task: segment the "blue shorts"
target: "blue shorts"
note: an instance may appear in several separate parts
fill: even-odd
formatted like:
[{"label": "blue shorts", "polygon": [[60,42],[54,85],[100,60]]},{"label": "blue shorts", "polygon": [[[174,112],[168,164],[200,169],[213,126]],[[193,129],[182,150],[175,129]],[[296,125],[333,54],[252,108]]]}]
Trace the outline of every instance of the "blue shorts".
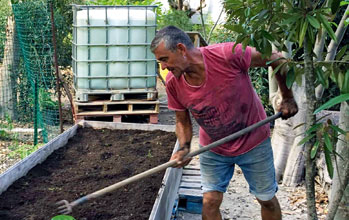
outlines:
[{"label": "blue shorts", "polygon": [[209,151],[200,154],[200,165],[202,181],[202,189],[204,193],[212,191],[226,192],[226,190],[233,175],[235,163],[241,168],[241,169],[249,185],[250,192],[260,200],[267,201],[271,200],[274,196],[278,189],[277,183],[275,179],[275,171],[273,158],[273,154],[271,146],[270,138],[269,138],[250,151],[241,155],[229,157],[227,156],[222,156]]}]

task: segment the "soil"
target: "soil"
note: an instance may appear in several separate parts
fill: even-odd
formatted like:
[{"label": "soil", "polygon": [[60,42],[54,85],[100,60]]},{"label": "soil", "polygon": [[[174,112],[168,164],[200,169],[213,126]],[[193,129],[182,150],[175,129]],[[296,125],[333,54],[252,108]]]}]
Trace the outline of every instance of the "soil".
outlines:
[{"label": "soil", "polygon": [[[168,161],[173,150],[176,139],[175,134],[162,131],[110,130],[106,129],[96,130],[89,128],[79,128],[77,134],[63,147],[57,150],[42,163],[33,168],[26,176],[18,180],[5,192],[0,196],[0,219],[5,220],[31,219],[36,220],[47,220],[57,215],[55,202],[64,199],[70,202],[81,197]],[[80,220],[101,220],[105,219],[132,220],[148,219],[164,176],[164,171],[124,187],[106,195],[74,208],[72,216]]]}]

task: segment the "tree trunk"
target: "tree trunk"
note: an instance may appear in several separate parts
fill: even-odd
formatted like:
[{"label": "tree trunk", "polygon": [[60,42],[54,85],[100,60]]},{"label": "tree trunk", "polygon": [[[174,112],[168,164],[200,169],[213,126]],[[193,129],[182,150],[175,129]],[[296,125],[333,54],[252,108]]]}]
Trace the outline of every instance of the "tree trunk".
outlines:
[{"label": "tree trunk", "polygon": [[[330,61],[334,60],[335,56],[336,56],[338,47],[343,38],[344,34],[346,31],[348,25],[345,25],[345,22],[348,16],[349,12],[349,5],[348,5],[339,24],[335,33],[335,34],[337,38],[337,42],[336,42],[333,40],[331,40],[330,45],[329,43],[327,54],[325,60],[326,61]],[[320,84],[316,89],[316,97],[318,100],[321,99],[322,96],[324,91],[324,87]],[[315,53],[318,51],[314,51]]]},{"label": "tree trunk", "polygon": [[[305,92],[307,101],[306,116],[305,120],[306,124],[306,131],[315,123],[315,115],[313,115],[315,108],[316,99],[315,96],[315,85],[314,87],[315,77],[313,63],[311,52],[312,52],[309,47],[309,43],[306,35],[304,41],[304,63],[305,85]],[[310,139],[305,145],[305,157],[306,171],[305,176],[306,192],[307,200],[308,220],[318,220],[317,216],[315,202],[315,189],[314,185],[315,171],[315,161],[311,159],[311,155],[310,153],[314,143],[315,143],[315,138]]]},{"label": "tree trunk", "polygon": [[[283,120],[279,119],[275,121],[272,137],[272,143],[274,155],[274,162],[276,173],[276,179],[278,182],[283,179],[282,184],[288,186],[293,186],[298,184],[302,181],[304,174],[304,154],[303,156],[304,146],[298,146],[299,136],[295,142],[296,135],[301,133],[305,128],[304,126],[300,127],[295,130],[293,128],[299,124],[304,123],[305,119],[306,99],[305,95],[304,76],[303,79],[303,85],[300,86],[295,83],[292,87],[293,93],[296,101],[299,107],[299,112],[293,117],[287,120]],[[277,86],[275,79],[271,78],[272,69],[269,69],[269,96],[275,110],[281,100],[281,96],[277,91]],[[291,44],[288,42],[289,53],[283,53],[284,57],[290,57],[291,51]]]},{"label": "tree trunk", "polygon": [[4,47],[4,53],[3,62],[0,66],[0,117],[8,116],[13,119],[16,116],[15,111],[16,110],[15,106],[16,102],[15,103],[16,97],[13,92],[15,80],[12,73],[15,71],[15,48],[15,29],[13,17],[8,17],[6,32],[6,39]]},{"label": "tree trunk", "polygon": [[[349,176],[349,138],[342,134],[341,134],[337,143],[336,148],[336,152],[344,158],[337,157],[337,162],[338,168],[334,162],[334,175],[332,183],[330,199],[329,212],[326,220],[333,220],[331,219],[340,220],[345,220],[349,219],[349,188],[348,184]],[[342,102],[341,105],[339,126],[342,130],[347,131],[349,130],[349,106],[346,102]]]},{"label": "tree trunk", "polygon": [[[291,127],[294,137],[293,142],[290,146],[290,152],[287,161],[286,167],[284,172],[283,185],[288,186],[295,186],[302,182],[304,178],[304,169],[305,157],[304,153],[305,145],[298,146],[298,143],[305,137],[305,133],[306,127],[297,125],[303,124],[306,120],[308,106],[305,89],[305,77],[303,74],[302,79],[302,85],[300,86],[295,83],[293,86],[293,92],[295,95],[295,99],[298,105],[299,110],[297,114],[292,118],[292,127]],[[294,127],[298,127],[295,130]]]}]

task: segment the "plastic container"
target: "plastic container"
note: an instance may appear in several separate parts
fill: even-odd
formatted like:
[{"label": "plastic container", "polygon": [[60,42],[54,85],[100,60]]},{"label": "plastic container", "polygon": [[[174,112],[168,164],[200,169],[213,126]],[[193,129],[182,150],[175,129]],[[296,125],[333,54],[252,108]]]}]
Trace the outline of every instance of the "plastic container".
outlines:
[{"label": "plastic container", "polygon": [[124,92],[156,90],[156,61],[155,57],[150,50],[150,44],[155,35],[156,27],[156,19],[155,6],[83,6],[73,5],[74,18],[73,45],[73,59],[74,83],[78,101],[86,101],[83,97],[83,93],[115,93]]}]

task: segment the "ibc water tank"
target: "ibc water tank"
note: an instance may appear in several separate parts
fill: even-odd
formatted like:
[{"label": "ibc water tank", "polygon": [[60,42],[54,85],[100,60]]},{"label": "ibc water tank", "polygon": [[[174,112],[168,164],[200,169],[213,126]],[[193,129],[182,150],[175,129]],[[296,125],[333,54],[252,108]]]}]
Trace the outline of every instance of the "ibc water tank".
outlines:
[{"label": "ibc water tank", "polygon": [[73,21],[73,60],[74,82],[76,93],[76,99],[79,101],[86,101],[86,94],[121,93],[128,93],[144,91],[156,91],[156,61],[155,57],[150,50],[150,44],[155,35],[156,27],[156,15],[155,10],[156,6],[89,6],[73,5],[74,20]]}]

